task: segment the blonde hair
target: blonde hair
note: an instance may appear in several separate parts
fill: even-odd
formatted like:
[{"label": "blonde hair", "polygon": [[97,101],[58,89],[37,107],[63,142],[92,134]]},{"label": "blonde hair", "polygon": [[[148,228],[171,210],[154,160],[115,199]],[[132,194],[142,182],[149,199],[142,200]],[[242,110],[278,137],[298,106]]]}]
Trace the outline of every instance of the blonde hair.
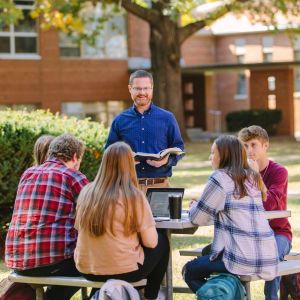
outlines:
[{"label": "blonde hair", "polygon": [[138,184],[132,152],[129,146],[123,142],[117,142],[108,147],[104,153],[100,167],[94,181],[83,188],[78,198],[75,227],[86,231],[93,236],[100,236],[109,230],[114,234],[113,222],[116,205],[121,196],[124,201],[125,212],[124,233],[127,236],[136,231],[138,226],[137,221],[137,201],[141,196],[141,192],[138,188]]},{"label": "blonde hair", "polygon": [[34,160],[34,164],[35,166],[43,164],[47,159],[48,155],[49,146],[51,142],[55,137],[51,135],[41,135],[36,141],[34,145],[33,156]]}]

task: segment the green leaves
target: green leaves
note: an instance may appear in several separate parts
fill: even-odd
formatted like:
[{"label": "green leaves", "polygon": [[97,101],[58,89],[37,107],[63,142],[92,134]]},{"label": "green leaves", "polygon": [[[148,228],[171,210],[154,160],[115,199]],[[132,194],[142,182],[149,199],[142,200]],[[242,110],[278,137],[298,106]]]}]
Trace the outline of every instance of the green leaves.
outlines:
[{"label": "green leaves", "polygon": [[31,112],[6,110],[8,111],[0,111],[0,207],[0,238],[1,236],[1,229],[10,219],[11,215],[18,183],[22,173],[33,164],[33,146],[37,138],[43,134],[50,134],[56,136],[65,133],[71,133],[80,139],[85,142],[87,148],[82,161],[81,167],[81,171],[87,176],[89,180],[93,180],[96,173],[99,167],[105,143],[107,138],[108,130],[101,124],[96,122],[92,122],[87,119],[83,120],[79,120],[73,117],[60,116],[59,114],[53,114],[48,111],[39,110]]},{"label": "green leaves", "polygon": [[23,14],[21,10],[16,7],[12,1],[4,0],[0,0],[0,30],[6,25],[12,24],[13,23],[17,23],[17,21],[23,18]]}]

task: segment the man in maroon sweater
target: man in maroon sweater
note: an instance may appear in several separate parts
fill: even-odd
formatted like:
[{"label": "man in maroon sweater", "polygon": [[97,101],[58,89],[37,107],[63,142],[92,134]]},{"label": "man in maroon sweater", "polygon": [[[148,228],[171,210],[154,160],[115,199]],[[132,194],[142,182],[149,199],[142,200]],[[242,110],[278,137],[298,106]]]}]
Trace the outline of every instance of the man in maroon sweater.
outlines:
[{"label": "man in maroon sweater", "polygon": [[[265,185],[267,189],[267,199],[263,203],[265,210],[269,211],[274,210],[287,210],[287,197],[288,173],[285,167],[269,159],[267,153],[269,146],[269,138],[266,130],[259,126],[254,125],[240,130],[238,137],[244,144],[251,167],[260,172]],[[269,223],[274,232],[277,244],[280,261],[283,260],[285,255],[289,253],[291,246],[292,235],[291,228],[288,218],[271,219]],[[280,283],[280,277],[278,277],[273,280],[266,282],[264,290],[266,300],[277,300]]]}]

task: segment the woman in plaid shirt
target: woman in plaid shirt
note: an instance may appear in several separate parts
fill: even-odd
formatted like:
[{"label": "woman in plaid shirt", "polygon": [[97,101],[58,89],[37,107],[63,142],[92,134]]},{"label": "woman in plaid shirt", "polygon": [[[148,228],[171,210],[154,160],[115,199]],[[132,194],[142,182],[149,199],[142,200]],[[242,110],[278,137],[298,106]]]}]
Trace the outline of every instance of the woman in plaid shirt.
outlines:
[{"label": "woman in plaid shirt", "polygon": [[198,225],[206,225],[212,218],[214,222],[214,236],[211,248],[210,254],[199,257],[187,263],[184,268],[184,279],[194,293],[205,283],[207,278],[214,272],[227,272],[238,275],[256,275],[265,280],[271,280],[278,275],[278,256],[276,243],[273,232],[265,216],[262,200],[266,198],[266,189],[259,174],[249,167],[245,150],[240,141],[235,136],[220,136],[212,145],[210,157],[212,166],[215,171],[211,175],[200,199],[192,204],[189,214],[191,222]]}]

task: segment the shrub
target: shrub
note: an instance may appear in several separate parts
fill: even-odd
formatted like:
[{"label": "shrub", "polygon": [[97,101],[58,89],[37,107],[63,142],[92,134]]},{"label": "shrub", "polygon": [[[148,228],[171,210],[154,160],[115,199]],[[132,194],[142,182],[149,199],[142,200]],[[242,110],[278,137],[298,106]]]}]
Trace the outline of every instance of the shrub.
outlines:
[{"label": "shrub", "polygon": [[[17,187],[21,174],[29,167],[33,164],[33,146],[37,138],[43,134],[50,134],[56,136],[65,133],[70,133],[85,142],[87,148],[82,161],[80,170],[87,176],[89,180],[93,179],[99,167],[107,135],[107,129],[101,124],[87,120],[79,120],[73,117],[63,117],[57,114],[53,114],[48,111],[39,110],[31,112],[6,110],[8,111],[0,111],[0,249],[2,248],[4,235],[9,221],[10,221]],[[1,234],[2,236],[2,244],[1,241]]]},{"label": "shrub", "polygon": [[269,134],[272,135],[276,134],[277,128],[277,124],[282,120],[282,114],[281,110],[275,110],[253,109],[248,110],[244,110],[231,112],[226,115],[227,129],[228,131],[233,132],[239,131],[241,129],[253,125],[258,125],[266,129]]}]

